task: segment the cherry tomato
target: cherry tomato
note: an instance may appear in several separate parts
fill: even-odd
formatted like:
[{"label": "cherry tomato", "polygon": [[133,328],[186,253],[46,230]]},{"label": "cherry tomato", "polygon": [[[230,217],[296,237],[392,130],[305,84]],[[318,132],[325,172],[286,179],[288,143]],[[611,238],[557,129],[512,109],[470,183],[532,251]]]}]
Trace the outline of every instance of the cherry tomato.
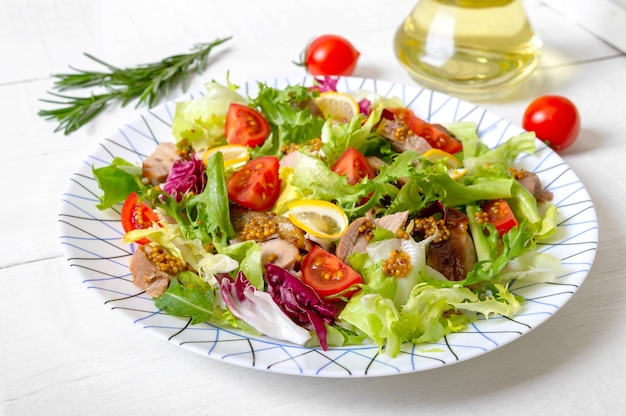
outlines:
[{"label": "cherry tomato", "polygon": [[257,111],[247,106],[235,103],[231,103],[227,113],[225,125],[225,131],[226,139],[229,144],[241,144],[251,147],[255,147],[263,144],[270,132],[270,127],[264,116]]},{"label": "cherry tomato", "polygon": [[523,126],[525,130],[534,132],[539,139],[555,150],[562,150],[572,145],[578,136],[580,131],[580,119],[578,111],[575,105],[568,99],[562,96],[550,95],[546,95],[538,98],[531,102],[525,111],[523,118]]},{"label": "cherry tomato", "polygon": [[444,151],[451,154],[454,154],[462,150],[462,143],[450,134],[441,126],[429,123],[415,115],[412,110],[405,108],[387,108],[386,110],[391,112],[394,116],[396,121],[402,122],[408,125],[412,132],[424,139],[433,147]]},{"label": "cherry tomato", "polygon": [[519,225],[519,223],[515,217],[508,203],[502,199],[489,201],[483,208],[483,212],[487,213],[488,220],[499,232],[500,236],[502,236],[513,228]]},{"label": "cherry tomato", "polygon": [[[347,289],[356,284],[363,284],[363,279],[359,274],[333,254],[316,245],[305,257],[302,267],[302,280],[308,285],[321,297],[328,297],[339,293]],[[356,292],[356,290],[342,295],[347,297]]]},{"label": "cherry tomato", "polygon": [[262,211],[270,209],[275,203],[280,193],[279,162],[277,157],[273,156],[262,156],[252,160],[239,170],[234,173],[227,181],[227,193],[229,198],[234,202],[243,207],[257,211]]},{"label": "cherry tomato", "polygon": [[360,54],[349,41],[342,37],[335,35],[323,35],[313,40],[308,46],[305,53],[305,65],[310,74],[316,76],[326,76],[335,75],[350,76],[354,71]]},{"label": "cherry tomato", "polygon": [[363,154],[353,147],[349,147],[332,166],[331,170],[340,175],[347,176],[348,183],[352,185],[356,184],[363,178],[367,177],[371,179],[375,177],[375,172],[368,161]]},{"label": "cherry tomato", "polygon": [[[126,199],[122,207],[121,218],[122,226],[125,232],[128,232],[137,229],[145,229],[150,227],[154,223],[158,222],[158,216],[145,201],[139,201],[138,195],[133,191]],[[151,242],[146,238],[135,241],[139,244],[146,244]]]}]

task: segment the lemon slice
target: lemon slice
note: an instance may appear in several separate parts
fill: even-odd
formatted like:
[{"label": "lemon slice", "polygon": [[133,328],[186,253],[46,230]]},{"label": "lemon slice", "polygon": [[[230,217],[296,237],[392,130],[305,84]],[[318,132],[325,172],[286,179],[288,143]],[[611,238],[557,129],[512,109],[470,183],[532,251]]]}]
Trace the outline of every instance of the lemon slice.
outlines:
[{"label": "lemon slice", "polygon": [[232,145],[226,145],[213,148],[206,151],[203,156],[203,161],[205,165],[208,164],[209,159],[217,152],[221,152],[223,156],[224,162],[224,166],[228,166],[245,163],[250,159],[250,155],[247,146],[243,145],[234,144]]},{"label": "lemon slice", "polygon": [[330,91],[322,93],[314,99],[315,104],[319,107],[325,119],[331,119],[337,122],[347,122],[360,113],[359,105],[353,97],[344,93]]},{"label": "lemon slice", "polygon": [[287,206],[288,210],[286,214],[291,222],[299,228],[316,237],[326,239],[336,239],[342,236],[345,232],[348,226],[349,222],[348,218],[344,211],[336,205],[330,202],[322,200],[301,200],[289,202]]},{"label": "lemon slice", "polygon": [[452,169],[456,169],[461,168],[462,165],[460,161],[453,155],[440,149],[435,148],[431,148],[423,154],[423,157],[432,162],[436,162],[443,158],[447,158],[446,163],[447,166]]},{"label": "lemon slice", "polygon": [[431,148],[423,154],[423,157],[432,162],[436,162],[442,158],[446,158],[446,164],[448,168],[448,174],[454,181],[462,177],[469,171],[465,168],[463,168],[461,162],[453,155],[440,149],[435,148]]},{"label": "lemon slice", "polygon": [[450,169],[449,168],[448,173],[452,180],[457,180],[462,177],[468,172],[468,168],[458,168],[456,169]]}]

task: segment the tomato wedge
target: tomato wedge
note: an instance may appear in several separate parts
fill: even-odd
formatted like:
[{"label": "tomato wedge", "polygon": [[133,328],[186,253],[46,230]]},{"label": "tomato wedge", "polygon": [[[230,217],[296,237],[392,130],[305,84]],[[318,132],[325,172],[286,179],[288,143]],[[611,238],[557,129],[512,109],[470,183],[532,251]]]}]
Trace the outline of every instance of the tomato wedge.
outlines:
[{"label": "tomato wedge", "polygon": [[[302,279],[307,285],[311,286],[316,293],[322,297],[326,297],[338,294],[356,284],[363,284],[363,279],[359,274],[333,254],[316,245],[305,257],[302,267]],[[358,291],[355,290],[343,295],[348,297]]]},{"label": "tomato wedge", "polygon": [[226,116],[225,127],[225,133],[226,139],[229,144],[241,144],[251,147],[255,147],[263,144],[270,132],[270,128],[269,124],[262,114],[255,110],[247,106],[235,103],[231,103]]},{"label": "tomato wedge", "polygon": [[375,172],[366,158],[363,154],[353,147],[349,147],[337,160],[333,165],[331,169],[337,174],[347,176],[348,183],[351,185],[358,183],[361,179],[367,177],[371,179],[375,177]]},{"label": "tomato wedge", "polygon": [[[154,223],[158,222],[158,216],[145,201],[139,201],[137,193],[132,192],[126,199],[122,207],[121,218],[122,226],[125,232],[128,232],[137,229],[145,229],[150,227]],[[150,242],[150,240],[146,238],[135,241],[139,244],[146,244]]]},{"label": "tomato wedge", "polygon": [[451,154],[454,154],[462,150],[462,143],[457,139],[451,135],[441,126],[429,123],[415,115],[412,110],[405,108],[387,108],[386,110],[394,114],[395,120],[406,123],[415,134],[425,139],[433,148],[437,148]]},{"label": "tomato wedge", "polygon": [[502,236],[513,228],[519,225],[519,223],[515,217],[508,203],[503,199],[496,199],[498,200],[493,200],[484,205],[483,210],[487,215],[488,222],[495,226],[495,227],[499,232],[501,237]]},{"label": "tomato wedge", "polygon": [[257,211],[262,211],[270,209],[275,203],[280,193],[279,162],[277,157],[273,156],[262,156],[252,160],[239,170],[234,173],[227,181],[227,193],[230,200],[243,207]]}]

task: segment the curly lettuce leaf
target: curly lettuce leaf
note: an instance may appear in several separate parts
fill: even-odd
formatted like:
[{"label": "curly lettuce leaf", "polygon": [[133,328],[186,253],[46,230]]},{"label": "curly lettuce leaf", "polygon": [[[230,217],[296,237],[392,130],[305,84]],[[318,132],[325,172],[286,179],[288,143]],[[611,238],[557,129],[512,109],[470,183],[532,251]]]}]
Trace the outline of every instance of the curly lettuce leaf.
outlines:
[{"label": "curly lettuce leaf", "polygon": [[225,121],[230,103],[246,104],[247,100],[243,96],[236,92],[237,87],[229,83],[226,87],[213,81],[205,84],[206,91],[204,95],[194,99],[183,101],[177,103],[172,124],[172,131],[177,143],[185,141],[199,153],[208,149],[225,143]]},{"label": "curly lettuce leaf", "polygon": [[319,93],[306,87],[293,85],[282,89],[270,87],[264,83],[258,83],[259,90],[256,98],[248,100],[248,105],[260,111],[269,123],[271,130],[270,135],[264,144],[252,150],[252,156],[255,157],[267,155],[280,156],[282,147],[290,144],[305,145],[313,139],[318,137],[325,121],[322,117],[314,116],[309,110],[309,103]]},{"label": "curly lettuce leaf", "polygon": [[507,167],[512,165],[516,158],[522,153],[526,153],[533,154],[535,150],[536,140],[535,133],[530,132],[527,132],[517,135],[502,143],[493,149],[489,150],[482,149],[478,155],[464,155],[463,162],[464,167],[468,168],[471,172],[478,167],[499,164]]},{"label": "curly lettuce leaf", "polygon": [[457,284],[451,287],[436,287],[427,283],[418,283],[412,290],[408,299],[401,309],[397,308],[391,300],[377,293],[369,293],[365,290],[353,296],[339,315],[339,319],[364,334],[378,346],[379,350],[392,357],[397,356],[403,342],[421,343],[438,341],[447,334],[461,331],[470,323],[477,319],[477,313],[483,314],[487,318],[494,314],[513,316],[520,308],[520,304],[516,297],[503,285],[494,285],[495,293],[481,297],[467,288]]},{"label": "curly lettuce leaf", "polygon": [[383,351],[388,355],[392,357],[397,356],[403,341],[396,327],[400,319],[400,314],[398,310],[391,299],[386,298],[377,293],[366,293],[366,291],[361,291],[351,297],[349,301],[339,315],[339,320],[344,323],[349,325],[365,335],[369,340],[378,345],[380,353]]},{"label": "curly lettuce leaf", "polygon": [[[292,185],[297,188],[305,198],[335,201],[347,214],[352,219],[362,215],[369,210],[377,205],[380,200],[387,197],[394,199],[398,192],[398,188],[393,185],[398,179],[408,176],[414,170],[413,161],[418,155],[414,152],[405,152],[397,156],[392,164],[382,168],[379,174],[373,179],[364,178],[361,182],[353,185],[348,184],[347,178],[332,171],[323,161],[318,158],[304,154],[300,155],[294,167]],[[366,204],[361,202],[367,198]]]},{"label": "curly lettuce leaf", "polygon": [[438,200],[448,206],[460,206],[482,200],[511,197],[511,190],[514,180],[506,170],[480,169],[480,174],[474,175],[466,175],[460,180],[455,180],[451,178],[444,160],[434,163],[428,161],[420,156],[414,160],[419,160],[419,168],[411,170],[405,179],[405,183],[399,191],[396,198],[389,205],[387,213],[393,213],[407,210],[412,213],[418,212]]},{"label": "curly lettuce leaf", "polygon": [[391,153],[388,141],[378,134],[374,128],[379,121],[382,113],[382,107],[378,107],[373,109],[365,121],[363,115],[359,114],[354,117],[347,123],[333,123],[332,120],[327,120],[322,129],[321,133],[321,137],[323,144],[321,150],[327,165],[332,166],[337,159],[350,147],[353,147],[366,155],[374,154],[379,155],[383,153],[387,154]]}]

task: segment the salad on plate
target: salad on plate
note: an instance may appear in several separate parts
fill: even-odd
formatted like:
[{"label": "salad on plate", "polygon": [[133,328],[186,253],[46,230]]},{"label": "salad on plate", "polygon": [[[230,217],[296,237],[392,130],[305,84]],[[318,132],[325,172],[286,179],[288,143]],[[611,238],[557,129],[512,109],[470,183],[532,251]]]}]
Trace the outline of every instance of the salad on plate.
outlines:
[{"label": "salad on plate", "polygon": [[479,317],[515,316],[524,300],[508,290],[512,281],[551,282],[562,267],[559,259],[536,250],[536,244],[555,234],[558,211],[536,174],[514,167],[518,155],[534,153],[536,138],[531,132],[514,136],[492,149],[480,141],[473,123],[432,124],[417,115],[398,98],[387,98],[370,91],[337,92],[337,78],[317,78],[313,86],[293,85],[278,89],[259,82],[256,96],[243,96],[236,85],[208,82],[203,96],[177,102],[172,124],[172,141],[160,143],[139,167],[117,156],[110,165],[92,169],[102,192],[98,206],[102,211],[121,204],[124,240],[135,247],[129,266],[135,285],[152,297],[157,308],[171,315],[188,317],[192,324],[207,322],[297,344],[323,348],[372,343],[391,358],[398,354],[403,343],[432,343],[452,332],[460,332]]}]

